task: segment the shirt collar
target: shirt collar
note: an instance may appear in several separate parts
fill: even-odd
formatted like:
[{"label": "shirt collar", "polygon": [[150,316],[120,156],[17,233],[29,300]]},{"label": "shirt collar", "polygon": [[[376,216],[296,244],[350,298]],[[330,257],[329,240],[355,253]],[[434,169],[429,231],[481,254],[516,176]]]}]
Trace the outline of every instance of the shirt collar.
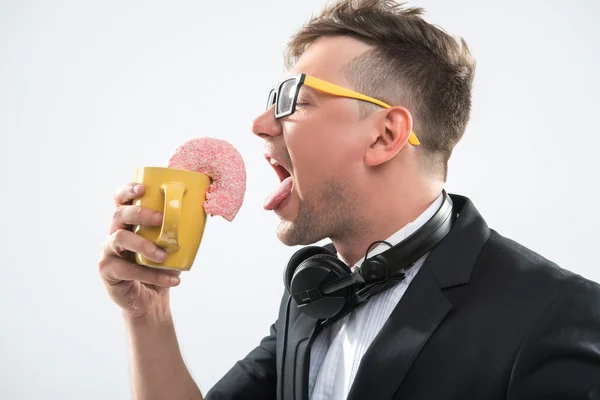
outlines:
[{"label": "shirt collar", "polygon": [[[410,235],[416,231],[421,227],[432,217],[442,204],[443,200],[443,191],[434,202],[419,216],[413,221],[401,228],[390,236],[385,241],[394,246],[404,240]],[[370,258],[385,251],[390,247],[384,243],[380,243],[368,253],[366,258]],[[352,268],[352,271],[359,267],[365,259],[363,256]]]}]

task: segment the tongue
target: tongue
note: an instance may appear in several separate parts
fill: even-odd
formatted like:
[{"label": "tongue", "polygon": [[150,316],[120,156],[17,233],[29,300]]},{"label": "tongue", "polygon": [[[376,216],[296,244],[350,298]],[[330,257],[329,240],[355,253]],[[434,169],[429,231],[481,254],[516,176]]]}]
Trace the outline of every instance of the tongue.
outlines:
[{"label": "tongue", "polygon": [[263,208],[266,210],[273,210],[277,209],[280,205],[290,194],[292,189],[293,181],[292,177],[289,176],[281,182],[278,188],[266,198]]}]

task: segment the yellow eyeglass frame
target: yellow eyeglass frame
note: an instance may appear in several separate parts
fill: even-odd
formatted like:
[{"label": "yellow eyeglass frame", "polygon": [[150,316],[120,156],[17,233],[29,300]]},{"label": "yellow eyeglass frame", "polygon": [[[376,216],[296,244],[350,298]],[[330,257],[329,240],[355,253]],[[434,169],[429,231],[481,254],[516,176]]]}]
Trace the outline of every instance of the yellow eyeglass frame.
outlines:
[{"label": "yellow eyeglass frame", "polygon": [[[292,114],[295,112],[298,95],[302,84],[314,89],[336,96],[355,99],[372,103],[387,109],[393,107],[384,102],[357,92],[337,85],[306,74],[297,74],[284,79],[278,86],[270,91],[267,105],[267,109],[275,104],[275,118],[278,119]],[[290,98],[292,101],[290,106],[285,110],[279,110],[279,104],[280,92],[283,86],[291,81],[295,81],[295,91],[293,97]],[[418,146],[420,142],[413,130],[409,137],[408,142],[413,145]]]}]

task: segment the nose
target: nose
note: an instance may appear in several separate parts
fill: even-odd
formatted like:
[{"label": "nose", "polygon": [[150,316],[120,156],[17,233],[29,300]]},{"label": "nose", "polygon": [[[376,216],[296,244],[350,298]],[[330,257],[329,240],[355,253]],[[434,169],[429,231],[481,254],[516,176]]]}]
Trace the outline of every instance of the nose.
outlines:
[{"label": "nose", "polygon": [[273,105],[260,115],[255,118],[252,124],[252,133],[264,139],[267,137],[273,137],[281,134],[282,132],[281,124],[275,119],[275,114],[274,109],[275,105]]}]

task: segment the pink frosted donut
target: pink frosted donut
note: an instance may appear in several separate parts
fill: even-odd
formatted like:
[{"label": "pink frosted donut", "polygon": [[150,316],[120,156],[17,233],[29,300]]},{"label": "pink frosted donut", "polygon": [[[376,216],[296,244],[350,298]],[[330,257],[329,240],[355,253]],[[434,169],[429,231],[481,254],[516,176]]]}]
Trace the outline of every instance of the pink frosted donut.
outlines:
[{"label": "pink frosted donut", "polygon": [[206,192],[206,200],[203,205],[205,212],[210,215],[219,215],[229,221],[233,220],[242,205],[246,188],[246,175],[245,166],[241,155],[234,146],[224,140],[206,137],[191,138],[177,147],[168,160],[168,168],[199,172],[208,175],[212,181]]}]

